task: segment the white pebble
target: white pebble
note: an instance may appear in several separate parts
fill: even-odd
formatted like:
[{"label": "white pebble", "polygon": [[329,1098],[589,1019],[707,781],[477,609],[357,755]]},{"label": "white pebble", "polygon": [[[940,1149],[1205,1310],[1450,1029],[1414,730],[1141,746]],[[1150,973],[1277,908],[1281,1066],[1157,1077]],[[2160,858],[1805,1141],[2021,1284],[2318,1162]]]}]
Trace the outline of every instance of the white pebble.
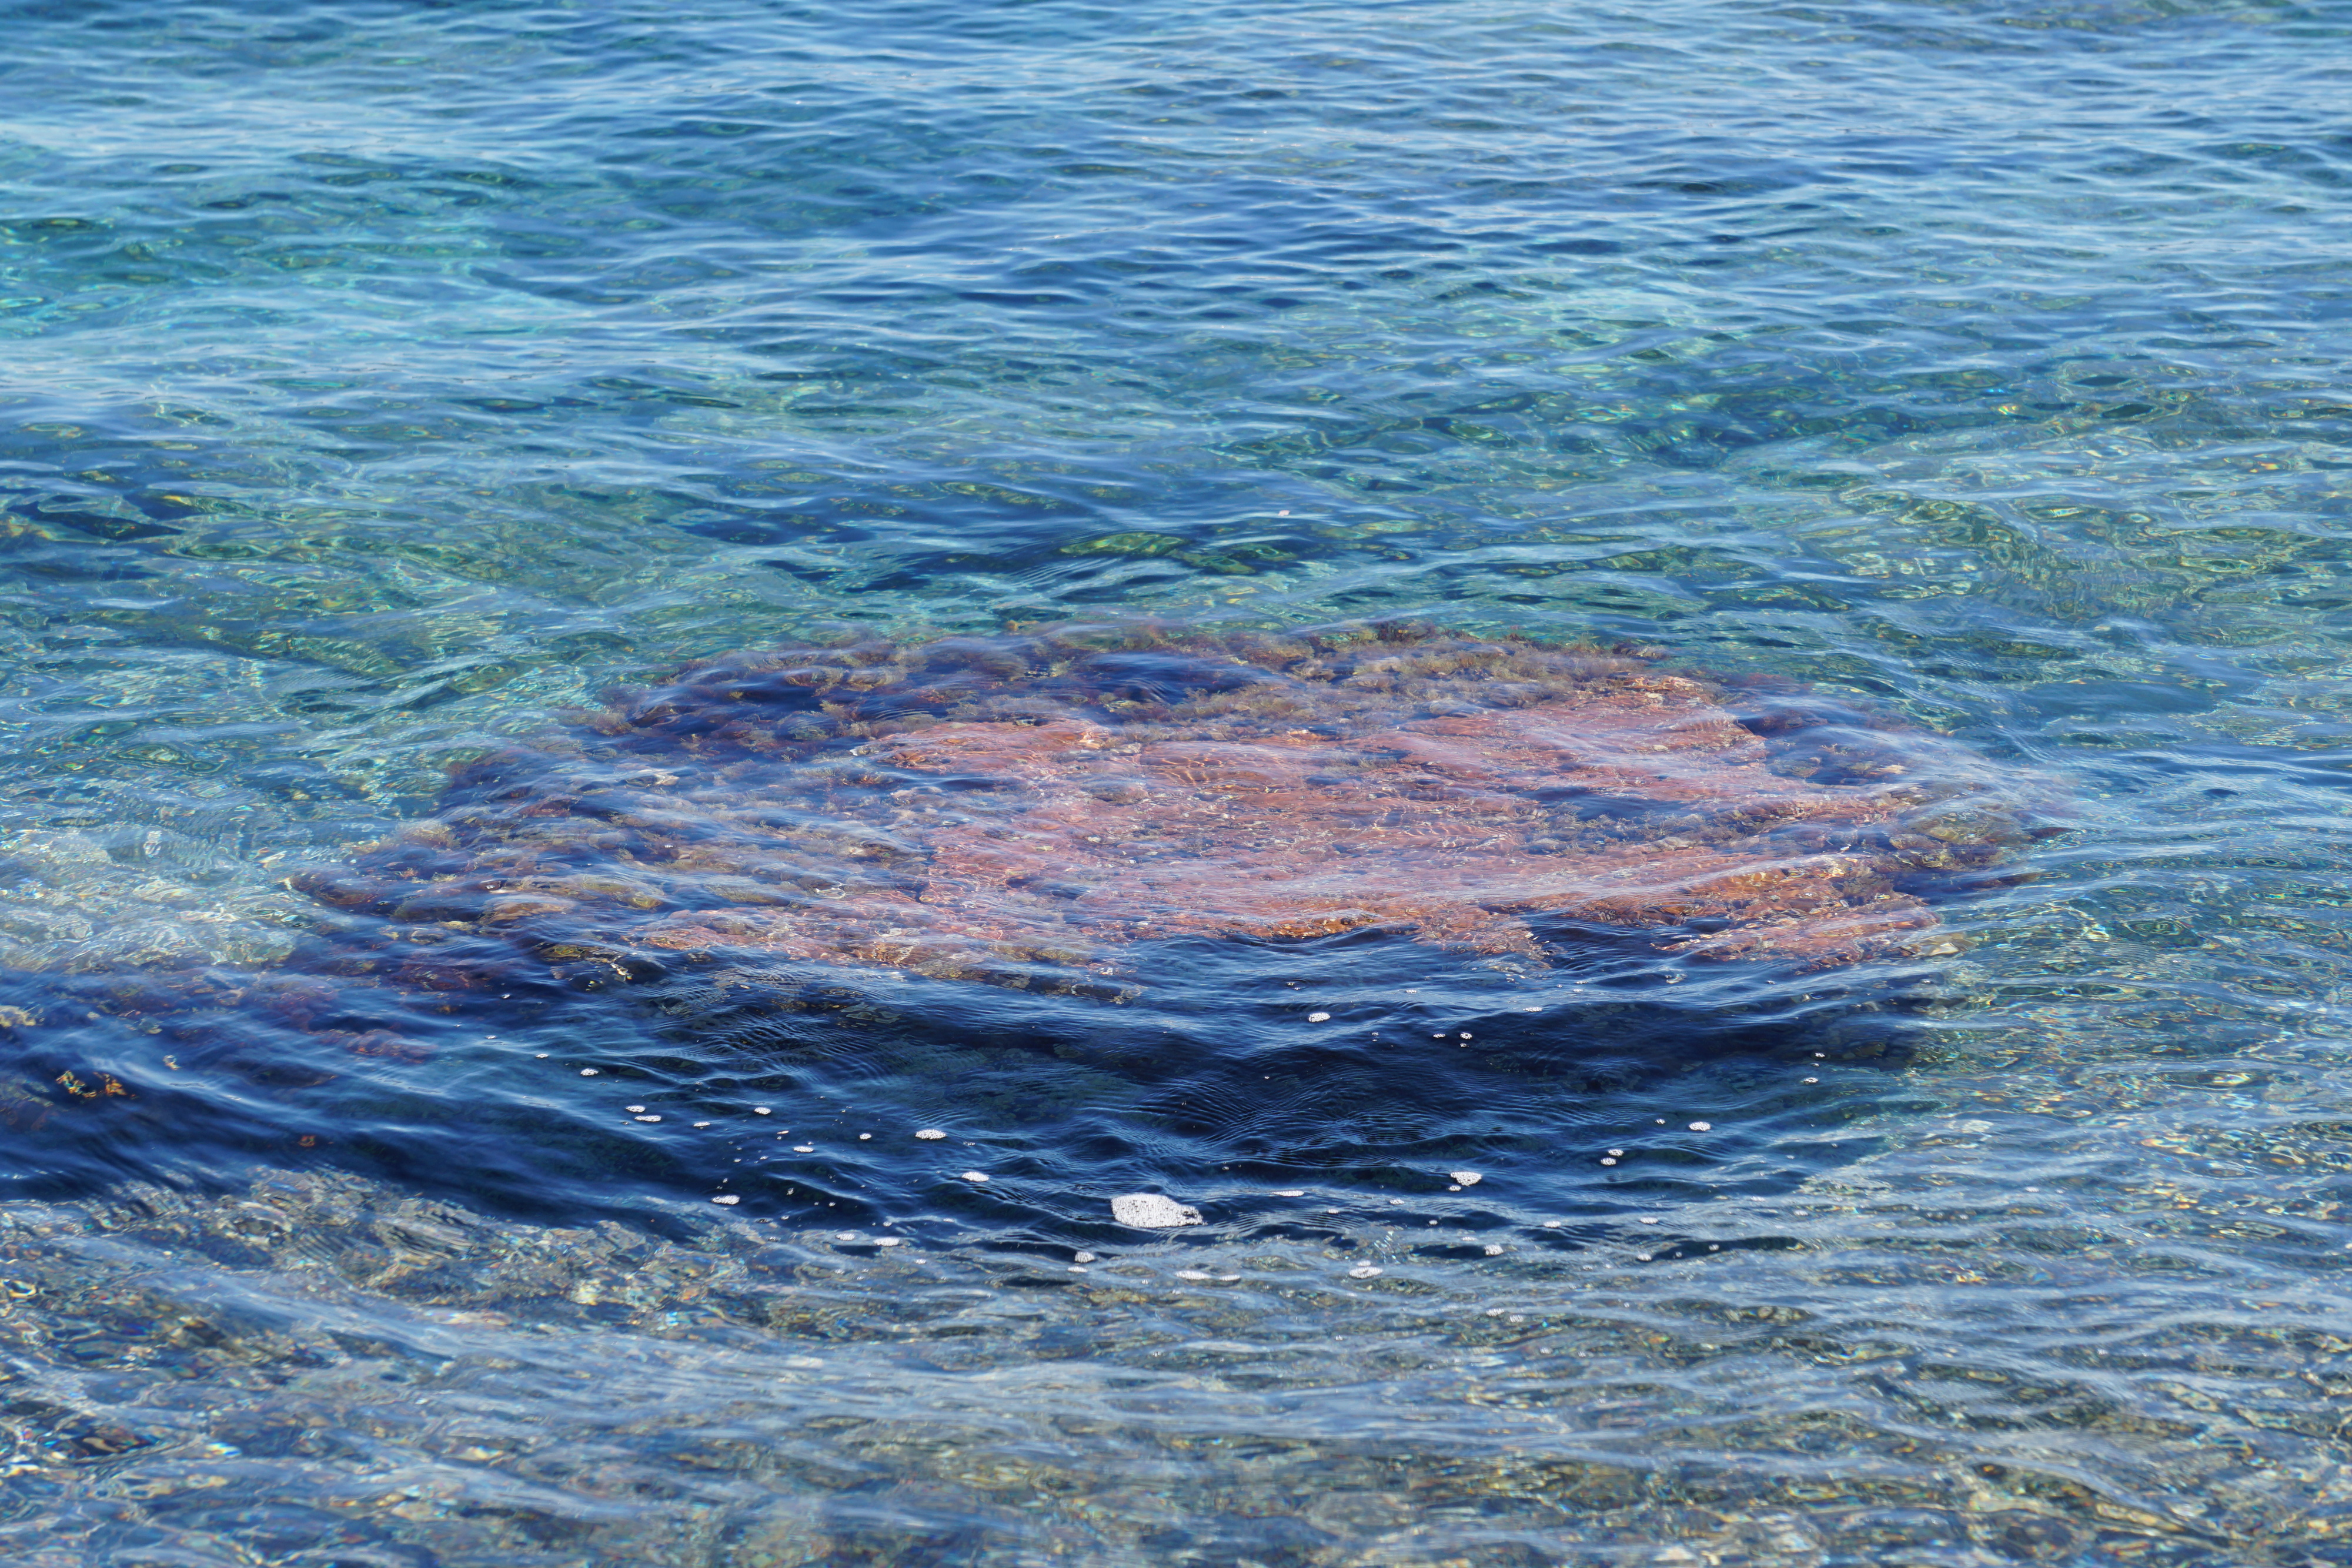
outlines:
[{"label": "white pebble", "polygon": [[1505,1249],[1501,1245],[1488,1244],[1485,1248],[1485,1253],[1488,1256],[1499,1256],[1503,1254]]},{"label": "white pebble", "polygon": [[631,1104],[625,1107],[625,1111],[632,1113],[644,1113],[647,1108],[642,1104]]},{"label": "white pebble", "polygon": [[1180,1279],[1196,1281],[1211,1280],[1213,1276],[1208,1272],[1200,1270],[1178,1270],[1175,1277]]},{"label": "white pebble", "polygon": [[1549,1220],[1543,1222],[1543,1227],[1547,1228],[1560,1228],[1562,1222],[1556,1220]]},{"label": "white pebble", "polygon": [[1471,1171],[1454,1171],[1450,1173],[1451,1178],[1462,1186],[1466,1186],[1477,1185],[1483,1178],[1481,1173]]},{"label": "white pebble", "polygon": [[904,1239],[898,1238],[881,1238],[877,1240],[876,1244],[879,1247],[897,1247],[904,1244]]},{"label": "white pebble", "polygon": [[663,1118],[658,1114],[644,1114],[634,1118],[642,1123],[659,1123]]},{"label": "white pebble", "polygon": [[1307,1021],[1314,1022],[1328,1021],[1331,1015],[1325,1011],[1317,1011],[1307,1015]]},{"label": "white pebble", "polygon": [[1645,1217],[1641,1218],[1639,1222],[1647,1225],[1655,1225],[1661,1222],[1657,1218]]},{"label": "white pebble", "polygon": [[991,1178],[984,1173],[969,1170],[961,1174],[961,1179],[976,1183],[985,1183]]},{"label": "white pebble", "polygon": [[1272,1196],[1286,1197],[1295,1197],[1306,1196],[1304,1189],[1282,1189],[1273,1192]]},{"label": "white pebble", "polygon": [[755,1114],[767,1115],[771,1113],[771,1108],[767,1106],[757,1106],[752,1108]]},{"label": "white pebble", "polygon": [[1074,1261],[1080,1263],[1090,1263],[1097,1260],[1097,1255],[1089,1251],[1079,1251],[1074,1255]]},{"label": "white pebble", "polygon": [[691,1125],[696,1128],[707,1128],[715,1124],[706,1121],[693,1123]]},{"label": "white pebble", "polygon": [[1803,1079],[1803,1082],[1809,1084],[1817,1084],[1820,1081],[1818,1077],[1811,1077],[1810,1076]]},{"label": "white pebble", "polygon": [[592,1068],[580,1069],[580,1076],[599,1076],[599,1070]]},{"label": "white pebble", "polygon": [[793,1145],[793,1152],[807,1154],[815,1152],[814,1145]]},{"label": "white pebble", "polygon": [[869,1141],[872,1135],[869,1134],[859,1134],[858,1137],[860,1141]]},{"label": "white pebble", "polygon": [[1618,1161],[1612,1157],[1604,1157],[1598,1162],[1604,1166],[1613,1166]]},{"label": "white pebble", "polygon": [[1689,1124],[1689,1130],[1696,1132],[1705,1132],[1712,1130],[1712,1123],[1706,1121],[1696,1121]]},{"label": "white pebble", "polygon": [[1364,1265],[1349,1270],[1349,1277],[1357,1279],[1366,1279],[1377,1276],[1382,1273],[1382,1270],[1375,1266]]},{"label": "white pebble", "polygon": [[1611,1148],[1608,1152],[1612,1157],[1622,1157],[1626,1152],[1623,1148]]},{"label": "white pebble", "polygon": [[926,1141],[934,1141],[944,1140],[948,1134],[942,1130],[932,1128],[919,1129],[914,1134],[917,1139]]},{"label": "white pebble", "polygon": [[836,1239],[845,1242],[856,1240],[856,1232],[843,1232],[836,1235]]},{"label": "white pebble", "polygon": [[1129,1194],[1112,1197],[1110,1205],[1114,1219],[1119,1223],[1139,1228],[1167,1228],[1202,1224],[1203,1219],[1198,1210],[1159,1194]]},{"label": "white pebble", "polygon": [[714,1196],[710,1201],[716,1204],[730,1206],[738,1205],[740,1201],[740,1196],[730,1194]]}]

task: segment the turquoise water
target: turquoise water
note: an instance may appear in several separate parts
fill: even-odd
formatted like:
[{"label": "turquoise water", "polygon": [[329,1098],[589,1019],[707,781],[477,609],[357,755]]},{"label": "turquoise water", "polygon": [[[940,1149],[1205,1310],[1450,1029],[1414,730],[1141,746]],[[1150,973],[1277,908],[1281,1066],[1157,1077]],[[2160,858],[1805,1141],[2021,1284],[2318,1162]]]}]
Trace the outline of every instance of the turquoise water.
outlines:
[{"label": "turquoise water", "polygon": [[[314,908],[282,879],[431,810],[447,768],[677,662],[853,622],[911,633],[1139,613],[1259,627],[1411,613],[1471,630],[1638,643],[1873,702],[2065,786],[2074,814],[2024,870],[1944,909],[1974,946],[1901,993],[1805,1001],[1804,1030],[1622,1085],[1603,1113],[1529,1094],[1505,1137],[1469,1127],[1484,1069],[1445,1067],[1448,1124],[1413,1124],[1403,1075],[1298,1224],[1210,1127],[1150,1168],[1213,1221],[1170,1240],[1098,1239],[1083,1150],[984,1203],[857,1164],[859,1114],[955,1113],[1038,1160],[1060,1097],[1129,1093],[1019,1048],[1076,1014],[1003,1019],[919,1071],[865,1051],[857,1010],[778,1081],[853,1216],[732,1213],[598,1183],[608,1151],[569,1134],[615,1110],[571,1064],[652,1083],[651,1025],[593,995],[341,1078],[399,1158],[313,1157],[296,1085],[237,1081],[254,1133],[229,1155],[59,1092],[37,1030],[13,1031],[0,1216],[0,1556],[45,1564],[1643,1563],[2352,1563],[2344,1438],[2352,1111],[2344,1079],[2351,390],[2345,385],[2352,15],[2339,5],[0,5],[1,962],[31,996],[297,958]],[[1270,982],[1363,989],[1412,976],[1307,967]],[[1431,1174],[1465,1147],[1489,1165],[1474,1206]],[[1461,1017],[1492,977],[1428,963]],[[679,1072],[673,1095],[749,1092]],[[1182,1007],[1219,1019],[1218,974]]]}]

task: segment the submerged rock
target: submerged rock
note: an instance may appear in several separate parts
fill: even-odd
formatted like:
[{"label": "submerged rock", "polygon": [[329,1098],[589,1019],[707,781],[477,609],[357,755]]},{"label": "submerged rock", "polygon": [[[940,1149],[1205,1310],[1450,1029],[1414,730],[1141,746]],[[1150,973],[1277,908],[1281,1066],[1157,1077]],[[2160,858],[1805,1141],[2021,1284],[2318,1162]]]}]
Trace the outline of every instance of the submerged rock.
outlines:
[{"label": "submerged rock", "polygon": [[1110,1205],[1114,1219],[1119,1224],[1140,1228],[1175,1228],[1202,1224],[1202,1218],[1197,1208],[1180,1204],[1163,1195],[1145,1193],[1123,1195],[1111,1198]]},{"label": "submerged rock", "polygon": [[[247,1155],[331,1158],[509,1201],[594,1205],[647,1186],[866,1223],[923,1201],[1045,1207],[1033,1165],[1104,1160],[1129,1185],[1184,1147],[1199,1169],[1265,1160],[1386,1170],[1391,1130],[1469,1155],[1511,1120],[1496,1101],[1594,1103],[1722,1051],[1837,1049],[1788,997],[1848,989],[1793,973],[1956,946],[1928,904],[1938,887],[1976,878],[2034,834],[2040,782],[1941,739],[1790,690],[1729,686],[1643,657],[1391,627],[1271,639],[1126,629],[797,648],[717,660],[457,770],[435,814],[292,883],[316,902],[282,960],[165,952],[115,967],[0,965],[0,1113],[20,1170],[51,1183],[110,1180],[122,1169],[201,1181]],[[876,1126],[919,1127],[904,1162],[820,1150],[802,1117],[838,1118],[849,1081]],[[126,877],[63,839],[20,878],[26,909],[63,910],[79,868]],[[1916,974],[1869,971],[1853,988],[1851,1021]],[[1728,986],[1681,985],[1699,960],[1743,966]],[[1447,1041],[1443,1067],[1394,1035],[1427,1028]],[[633,1017],[590,993],[629,987]],[[1131,1002],[1118,1009],[1063,1005],[1066,994]],[[1313,944],[1314,991],[1291,954]],[[943,1165],[950,1125],[971,1151]]]},{"label": "submerged rock", "polygon": [[1463,952],[1537,958],[1574,928],[1643,933],[1682,955],[1819,966],[1954,949],[1923,896],[1936,881],[1995,863],[2034,833],[2034,786],[1949,741],[1795,693],[1729,688],[1644,657],[1385,626],[1276,638],[1129,628],[786,649],[719,659],[575,720],[563,735],[460,768],[437,816],[295,884],[334,907],[389,923],[396,940],[362,964],[430,990],[497,985],[517,957],[596,980],[699,961],[871,966],[1039,988],[1119,989],[1145,944],[1184,936],[1280,940],[1380,929]]}]

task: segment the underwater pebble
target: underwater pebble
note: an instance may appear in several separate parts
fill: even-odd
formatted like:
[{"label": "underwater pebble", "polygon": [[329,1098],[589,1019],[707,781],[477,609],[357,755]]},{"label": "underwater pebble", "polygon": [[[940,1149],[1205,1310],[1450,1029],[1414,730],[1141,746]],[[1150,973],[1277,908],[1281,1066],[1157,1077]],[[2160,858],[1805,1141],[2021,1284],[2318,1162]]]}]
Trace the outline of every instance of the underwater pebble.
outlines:
[{"label": "underwater pebble", "polygon": [[1543,1227],[1547,1228],[1558,1228],[1561,1227],[1562,1222],[1556,1220],[1543,1221]]},{"label": "underwater pebble", "polygon": [[1374,1277],[1382,1273],[1382,1270],[1377,1267],[1366,1265],[1353,1268],[1349,1270],[1349,1277],[1357,1279],[1365,1279]]},{"label": "underwater pebble", "polygon": [[836,1239],[840,1241],[855,1241],[856,1233],[852,1232],[836,1233]]},{"label": "underwater pebble", "polygon": [[879,1247],[897,1247],[904,1244],[904,1239],[895,1238],[881,1238],[877,1240],[876,1244]]},{"label": "underwater pebble", "polygon": [[1307,1014],[1307,1021],[1314,1022],[1328,1021],[1331,1016],[1328,1012],[1318,1011]]},{"label": "underwater pebble", "polygon": [[1821,1081],[1816,1077],[1806,1077],[1802,1082],[1808,1084],[1816,1084]]},{"label": "underwater pebble", "polygon": [[1712,1123],[1706,1121],[1696,1121],[1689,1124],[1689,1130],[1696,1132],[1704,1132],[1712,1130]]},{"label": "underwater pebble", "polygon": [[814,1145],[793,1145],[793,1152],[807,1154],[815,1152]]},{"label": "underwater pebble", "polygon": [[984,1173],[969,1170],[961,1174],[961,1179],[976,1183],[985,1183],[991,1178]]},{"label": "underwater pebble", "polygon": [[948,1136],[944,1131],[933,1128],[919,1129],[914,1134],[917,1139],[926,1141],[935,1141],[943,1140]]},{"label": "underwater pebble", "polygon": [[1601,1166],[1613,1166],[1618,1161],[1612,1157],[1603,1157],[1599,1162]]},{"label": "underwater pebble", "polygon": [[872,1134],[859,1134],[858,1137],[860,1141],[870,1141]]},{"label": "underwater pebble", "polygon": [[592,1068],[580,1069],[580,1076],[599,1076],[599,1070]]},{"label": "underwater pebble", "polygon": [[644,1113],[647,1108],[642,1104],[631,1104],[624,1107],[625,1111],[632,1113]]},{"label": "underwater pebble", "polygon": [[659,1114],[643,1114],[634,1118],[642,1123],[658,1123],[664,1118]]},{"label": "underwater pebble", "polygon": [[752,1108],[754,1114],[766,1115],[771,1114],[771,1108],[766,1106],[757,1106]]},{"label": "underwater pebble", "polygon": [[1286,1197],[1295,1197],[1306,1196],[1304,1189],[1279,1189],[1273,1192],[1271,1196]]},{"label": "underwater pebble", "polygon": [[1623,1148],[1612,1148],[1607,1151],[1612,1157],[1622,1157],[1626,1152]]},{"label": "underwater pebble", "polygon": [[709,1201],[715,1204],[731,1206],[739,1204],[740,1200],[740,1196],[730,1194],[714,1196]]},{"label": "underwater pebble", "polygon": [[1179,1279],[1197,1281],[1210,1280],[1213,1277],[1209,1272],[1199,1270],[1178,1270],[1174,1276]]},{"label": "underwater pebble", "polygon": [[1203,1222],[1198,1210],[1158,1194],[1130,1194],[1113,1197],[1110,1202],[1113,1217],[1119,1223],[1140,1228],[1175,1228],[1200,1224]]},{"label": "underwater pebble", "polygon": [[1449,1174],[1452,1179],[1464,1186],[1477,1185],[1483,1178],[1482,1173],[1471,1171],[1454,1171]]},{"label": "underwater pebble", "polygon": [[713,1125],[713,1123],[706,1121],[692,1123],[691,1125],[696,1128],[708,1128]]},{"label": "underwater pebble", "polygon": [[1656,1218],[1644,1217],[1640,1219],[1639,1222],[1645,1225],[1655,1225],[1661,1222]]},{"label": "underwater pebble", "polygon": [[1074,1255],[1074,1261],[1080,1263],[1090,1263],[1097,1260],[1097,1255],[1089,1251],[1079,1251]]}]

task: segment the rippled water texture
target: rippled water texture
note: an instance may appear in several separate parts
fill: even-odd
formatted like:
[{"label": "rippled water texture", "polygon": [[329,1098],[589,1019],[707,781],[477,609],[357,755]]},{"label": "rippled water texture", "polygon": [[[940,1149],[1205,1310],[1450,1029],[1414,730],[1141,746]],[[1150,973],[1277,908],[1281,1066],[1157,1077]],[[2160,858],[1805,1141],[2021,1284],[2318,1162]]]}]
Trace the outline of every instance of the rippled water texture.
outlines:
[{"label": "rippled water texture", "polygon": [[[0,4],[0,1030],[1,1556],[41,1565],[940,1564],[2308,1564],[2352,1563],[2345,752],[2352,392],[2345,384],[2352,17],[2341,5],[124,5]],[[1959,951],[1815,976],[1708,970],[1646,946],[1590,958],[1641,983],[1603,1011],[1569,1002],[1580,972],[1401,939],[1171,943],[1144,958],[1149,1003],[874,968],[751,999],[606,964],[388,1029],[271,1000],[340,929],[290,878],[448,809],[449,767],[558,735],[604,695],[745,648],[1152,619],[1239,636],[1410,616],[1472,635],[1648,649],[1733,688],[1811,689],[2066,795],[2066,831],[1934,904]],[[1114,1225],[1108,1197],[1149,1188],[1202,1214],[1166,1233]],[[1412,1046],[1299,1048],[1307,1011]]]}]

